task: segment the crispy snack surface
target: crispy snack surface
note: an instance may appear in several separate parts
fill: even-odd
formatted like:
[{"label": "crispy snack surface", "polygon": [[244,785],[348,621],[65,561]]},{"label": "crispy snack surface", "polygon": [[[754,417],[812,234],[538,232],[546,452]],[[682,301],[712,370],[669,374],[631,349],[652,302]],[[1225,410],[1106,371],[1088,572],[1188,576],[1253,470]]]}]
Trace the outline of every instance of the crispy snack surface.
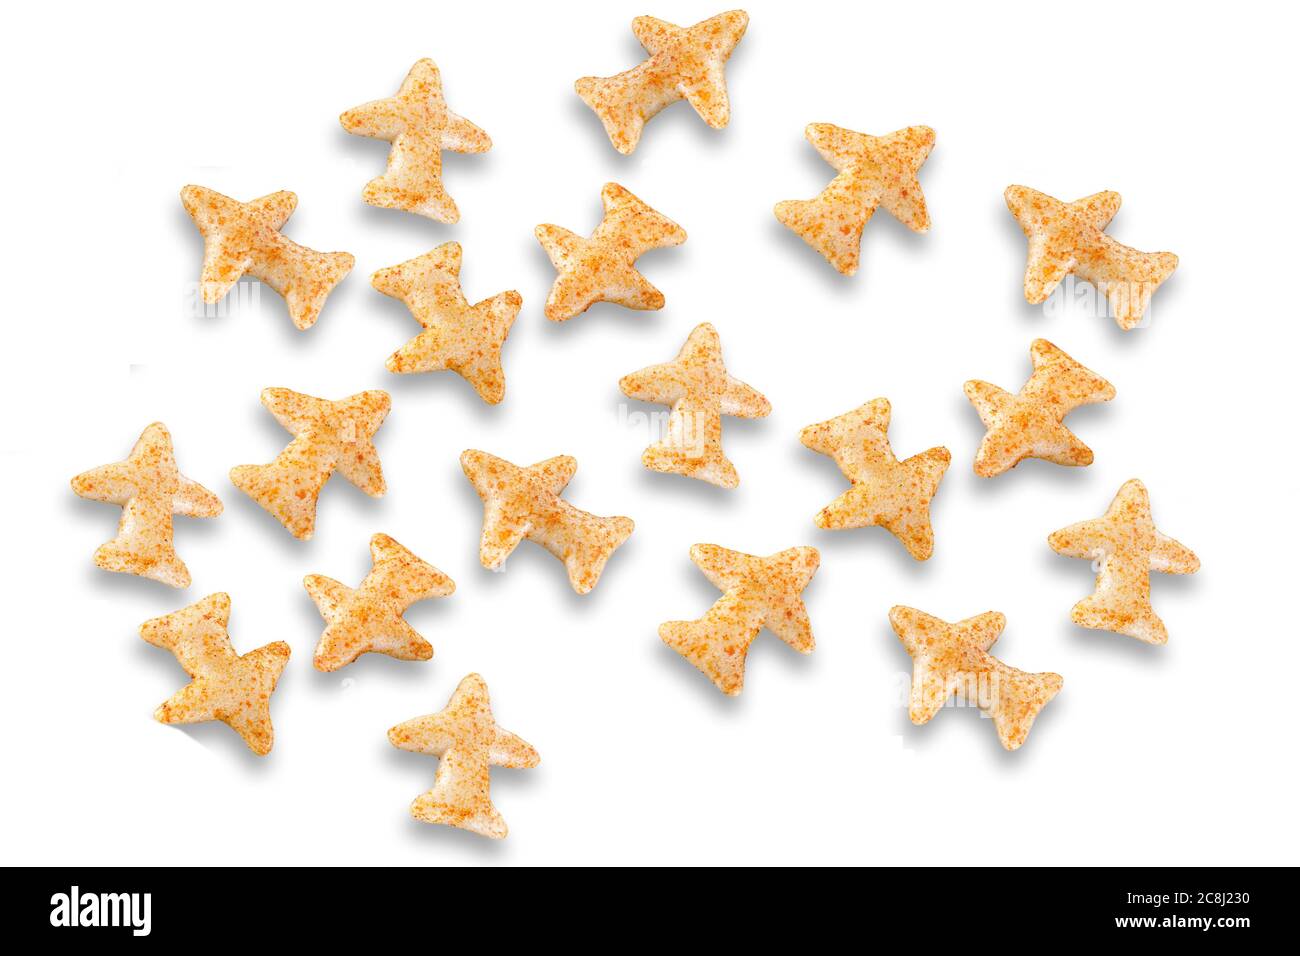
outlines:
[{"label": "crispy snack surface", "polygon": [[455,585],[451,578],[418,557],[387,534],[373,535],[370,542],[372,569],[356,590],[324,575],[307,575],[303,584],[327,624],[316,647],[313,663],[317,671],[334,671],[352,662],[365,653],[374,652],[409,661],[429,660],[435,654],[432,645],[404,620],[403,614],[410,605],[421,600],[448,596],[454,592]]},{"label": "crispy snack surface", "polygon": [[655,471],[676,473],[730,489],[740,484],[735,467],[722,451],[722,415],[746,418],[765,418],[770,412],[770,403],[759,391],[729,375],[723,362],[720,339],[713,325],[705,323],[695,327],[673,362],[649,367],[623,377],[619,388],[631,399],[672,406],[665,437],[645,450],[642,459],[644,466]]},{"label": "crispy snack surface", "polygon": [[1093,561],[1096,569],[1095,593],[1075,604],[1070,619],[1080,626],[1123,634],[1151,644],[1164,645],[1168,639],[1166,627],[1153,610],[1150,600],[1150,571],[1171,574],[1192,574],[1200,568],[1199,559],[1189,548],[1157,530],[1152,519],[1148,492],[1140,480],[1132,479],[1123,484],[1103,517],[1080,522],[1052,533],[1047,542],[1060,555]]},{"label": "crispy snack surface", "polygon": [[387,490],[373,436],[390,410],[390,396],[382,390],[365,391],[336,402],[280,388],[269,388],[262,391],[261,402],[294,438],[269,465],[238,465],[230,471],[230,481],[281,522],[295,537],[305,540],[313,537],[318,495],[335,470],[370,497],[381,497]]},{"label": "crispy snack surface", "polygon": [[1154,292],[1176,269],[1179,257],[1169,252],[1147,253],[1122,245],[1103,232],[1120,208],[1121,196],[1110,190],[1067,203],[1028,187],[1012,185],[1005,192],[1005,200],[1029,241],[1023,291],[1028,302],[1037,304],[1046,300],[1068,273],[1073,273],[1092,283],[1107,298],[1111,313],[1122,330],[1132,330],[1141,324]]},{"label": "crispy snack surface", "polygon": [[898,462],[887,437],[892,407],[886,398],[878,398],[836,418],[804,429],[799,438],[808,449],[832,457],[852,486],[818,513],[813,521],[821,529],[838,530],[880,525],[900,540],[914,559],[922,562],[933,554],[934,537],[930,517],[930,503],[952,458],[947,448],[938,446]]},{"label": "crispy snack surface", "polygon": [[177,514],[192,517],[216,517],[222,513],[222,504],[215,494],[181,474],[176,465],[170,433],[162,423],[153,423],[144,430],[126,460],[92,469],[71,479],[72,490],[82,498],[121,506],[123,510],[116,537],[95,550],[94,563],[104,570],[139,575],[178,588],[188,587],[192,580],[188,569],[175,552],[172,516]]},{"label": "crispy snack surface", "polygon": [[523,468],[481,450],[466,450],[461,457],[462,468],[484,504],[484,517],[480,549],[481,564],[491,570],[498,570],[522,540],[527,539],[539,544],[565,564],[571,586],[578,594],[586,594],[595,587],[611,554],[631,535],[635,525],[630,517],[601,517],[578,509],[559,496],[578,469],[576,459],[561,455]]},{"label": "crispy snack surface", "polygon": [[822,255],[842,275],[853,275],[859,267],[861,237],[864,228],[880,204],[913,232],[927,232],[931,222],[917,175],[934,145],[935,131],[925,126],[910,127],[878,137],[823,123],[812,123],[804,130],[807,139],[838,174],[814,200],[786,200],[774,206],[775,217]]},{"label": "crispy snack surface", "polygon": [[1017,395],[1013,395],[990,383],[974,379],[965,383],[965,394],[977,411],[987,431],[976,456],[973,470],[981,477],[994,477],[1008,471],[1027,458],[1037,458],[1068,466],[1085,466],[1093,463],[1093,451],[1063,424],[1064,416],[1079,406],[1112,400],[1115,388],[1098,374],[1085,367],[1044,338],[1031,343],[1030,352],[1034,371]]},{"label": "crispy snack surface", "polygon": [[189,185],[181,190],[182,203],[204,238],[204,261],[199,282],[203,303],[219,302],[245,273],[259,279],[283,297],[296,328],[302,331],[314,325],[329,294],[354,266],[354,256],[344,252],[324,253],[299,245],[283,236],[280,231],[296,207],[297,197],[293,192],[281,191],[243,203],[201,186]]},{"label": "crispy snack surface", "polygon": [[813,547],[794,547],[766,557],[753,556],[712,544],[694,544],[689,557],[723,594],[700,620],[664,622],[659,628],[660,638],[707,676],[722,693],[735,697],[743,690],[746,657],[750,646],[764,626],[799,653],[809,654],[815,645],[807,610],[800,595],[820,565],[820,553]]},{"label": "crispy snack surface", "polygon": [[575,81],[575,91],[600,119],[613,146],[626,156],[637,147],[645,123],[662,109],[685,98],[708,125],[716,130],[727,126],[730,114],[724,66],[747,29],[748,14],[736,9],[685,28],[648,16],[636,17],[631,28],[650,57],[632,69],[608,78],[588,76]]},{"label": "crispy snack surface", "polygon": [[348,133],[389,141],[391,146],[385,173],[369,182],[362,191],[363,201],[373,206],[406,210],[450,225],[460,220],[457,206],[442,184],[442,150],[464,153],[482,153],[491,149],[491,140],[483,130],[448,109],[443,94],[440,72],[432,59],[420,59],[409,72],[395,96],[371,102],[342,113],[340,123]]},{"label": "crispy snack surface", "polygon": [[461,681],[447,706],[439,713],[411,719],[388,730],[389,741],[397,748],[440,758],[433,788],[411,802],[411,815],[419,821],[462,828],[493,839],[502,839],[509,833],[506,823],[490,799],[490,767],[533,768],[541,762],[536,750],[524,740],[496,725],[492,712],[487,685],[479,674],[470,674]]},{"label": "crispy snack surface", "polygon": [[385,367],[398,375],[449,369],[464,378],[487,404],[498,404],[504,397],[505,377],[501,362],[501,350],[523,302],[518,291],[506,291],[470,306],[460,287],[462,251],[460,243],[448,242],[421,256],[375,272],[371,283],[379,292],[403,301],[424,330],[391,355]]},{"label": "crispy snack surface", "polygon": [[687,240],[686,233],[681,227],[653,209],[620,185],[610,182],[602,190],[604,217],[589,238],[585,239],[560,226],[545,224],[536,227],[535,234],[558,273],[545,305],[545,314],[551,321],[562,322],[577,316],[597,302],[605,301],[640,311],[662,309],[665,303],[664,295],[645,279],[635,267],[636,259],[648,250],[679,245]]},{"label": "crispy snack surface", "polygon": [[268,702],[290,657],[290,645],[276,641],[241,656],[236,654],[227,631],[231,605],[228,594],[216,593],[174,613],[146,621],[139,629],[142,639],[172,653],[190,676],[192,682],[157,708],[154,718],[168,724],[222,721],[238,733],[253,752],[263,756],[271,751],[274,738]]},{"label": "crispy snack surface", "polygon": [[1064,678],[1052,672],[1028,673],[1009,666],[987,652],[1005,629],[1006,619],[1001,613],[990,611],[953,624],[910,607],[896,606],[889,611],[890,624],[914,662],[908,715],[914,724],[927,724],[956,692],[992,718],[1002,745],[1008,750],[1017,750],[1025,741],[1038,713],[1061,689]]}]

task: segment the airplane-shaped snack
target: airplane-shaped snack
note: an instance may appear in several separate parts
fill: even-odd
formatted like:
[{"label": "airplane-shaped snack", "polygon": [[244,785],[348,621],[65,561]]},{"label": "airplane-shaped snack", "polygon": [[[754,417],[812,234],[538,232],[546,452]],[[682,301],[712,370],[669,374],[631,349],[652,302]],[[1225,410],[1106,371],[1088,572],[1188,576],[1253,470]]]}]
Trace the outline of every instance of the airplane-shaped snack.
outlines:
[{"label": "airplane-shaped snack", "polygon": [[544,308],[547,318],[556,322],[566,321],[580,314],[597,302],[606,301],[639,311],[662,309],[665,303],[664,295],[645,279],[635,267],[635,260],[648,250],[679,245],[687,240],[686,233],[680,226],[656,211],[620,185],[610,182],[602,190],[604,217],[589,238],[585,239],[560,226],[543,224],[536,227],[535,234],[558,272]]},{"label": "airplane-shaped snack", "polygon": [[141,575],[179,589],[190,586],[191,574],[174,550],[172,515],[203,518],[220,516],[223,505],[215,494],[178,472],[170,435],[163,423],[153,423],[143,431],[126,461],[105,465],[80,474],[70,480],[73,491],[82,498],[119,505],[123,509],[116,537],[95,550],[94,563],[104,570]]},{"label": "airplane-shaped snack", "polygon": [[1102,192],[1068,203],[1024,186],[1011,185],[1003,196],[1029,242],[1024,280],[1025,299],[1033,305],[1045,301],[1069,273],[1092,283],[1107,299],[1111,314],[1122,329],[1131,330],[1140,326],[1154,292],[1176,269],[1179,257],[1169,252],[1147,253],[1122,245],[1103,232],[1120,207],[1122,197],[1114,191]]},{"label": "airplane-shaped snack", "polygon": [[380,497],[387,491],[380,461],[372,439],[390,409],[390,396],[382,390],[363,391],[338,401],[329,401],[282,388],[266,388],[261,395],[261,402],[294,438],[271,464],[232,467],[229,480],[277,519],[294,537],[305,540],[313,536],[317,503],[321,489],[336,469],[349,481],[370,497]]},{"label": "airplane-shaped snack", "polygon": [[934,536],[930,518],[930,503],[952,458],[947,448],[936,446],[900,462],[894,455],[888,438],[891,410],[889,400],[879,397],[843,415],[805,428],[799,438],[808,449],[832,457],[852,486],[818,513],[813,521],[819,528],[834,530],[881,526],[897,537],[914,559],[924,561],[933,553]]},{"label": "airplane-shaped snack", "polygon": [[315,669],[326,672],[337,670],[368,652],[382,653],[403,661],[429,660],[434,654],[433,646],[402,618],[407,608],[419,600],[450,596],[456,588],[450,577],[421,559],[386,534],[375,534],[370,541],[372,568],[356,590],[326,576],[313,574],[306,576],[303,583],[326,623],[316,648],[313,662]]},{"label": "airplane-shaped snack", "polygon": [[1008,666],[988,652],[1005,627],[1006,619],[1002,613],[990,611],[953,624],[910,607],[896,606],[889,611],[889,622],[914,662],[908,716],[917,725],[928,723],[956,692],[991,718],[1004,749],[1017,750],[1025,741],[1038,713],[1062,688],[1063,678],[1054,672],[1030,673]]},{"label": "airplane-shaped snack", "polygon": [[628,71],[609,77],[583,77],[575,82],[575,91],[600,119],[613,146],[623,155],[631,154],[639,142],[644,124],[662,109],[685,98],[705,122],[714,129],[724,128],[729,122],[729,105],[724,66],[747,29],[748,14],[736,9],[685,28],[646,15],[634,18],[631,29],[650,57]]},{"label": "airplane-shaped snack", "polygon": [[144,622],[139,629],[142,638],[153,645],[171,652],[193,680],[156,709],[155,718],[165,724],[183,724],[220,720],[236,731],[254,753],[264,756],[271,751],[274,737],[268,702],[290,657],[290,646],[282,641],[273,642],[241,656],[236,654],[227,631],[231,605],[228,594],[217,592],[179,611]]},{"label": "airplane-shaped snack", "polygon": [[290,191],[281,191],[244,203],[203,187],[188,184],[180,193],[185,208],[204,238],[204,260],[200,278],[200,291],[203,303],[219,302],[245,273],[261,280],[285,299],[291,319],[300,331],[309,328],[316,322],[328,295],[353,267],[355,257],[345,252],[323,253],[297,244],[282,235],[280,231],[296,207],[298,197]]},{"label": "airplane-shaped snack", "polygon": [[484,153],[493,146],[488,135],[480,128],[449,110],[444,99],[439,68],[427,57],[414,64],[394,97],[373,101],[346,111],[340,117],[341,126],[349,133],[388,141],[391,145],[385,173],[367,183],[362,192],[363,201],[372,206],[405,210],[452,225],[459,220],[458,208],[443,186],[441,152]]},{"label": "airplane-shaped snack", "polygon": [[541,762],[537,751],[523,739],[497,726],[492,713],[487,685],[479,674],[470,674],[461,681],[445,709],[437,713],[409,720],[388,730],[389,741],[397,748],[440,758],[433,788],[415,799],[410,806],[411,815],[419,821],[462,828],[496,840],[506,837],[509,828],[490,798],[490,767],[533,768]]},{"label": "airplane-shaped snack", "polygon": [[589,593],[595,586],[609,557],[632,533],[635,522],[625,516],[602,517],[577,509],[559,496],[577,470],[577,461],[569,456],[557,456],[523,468],[488,453],[470,449],[461,454],[461,466],[484,504],[484,516],[479,557],[484,567],[496,571],[524,538],[538,543],[565,564],[571,586],[579,595]]},{"label": "airplane-shaped snack", "polygon": [[1199,559],[1189,548],[1157,530],[1152,519],[1148,491],[1138,479],[1130,479],[1120,489],[1103,517],[1077,523],[1052,533],[1047,540],[1052,549],[1063,556],[1092,560],[1097,573],[1094,594],[1075,603],[1070,619],[1080,626],[1123,634],[1160,646],[1169,640],[1165,625],[1155,613],[1150,602],[1150,571],[1171,574],[1194,574],[1200,567]]},{"label": "airplane-shaped snack", "polygon": [[1031,342],[1030,351],[1034,372],[1015,396],[990,383],[978,380],[967,381],[964,386],[966,396],[976,409],[987,430],[973,463],[976,475],[988,478],[1003,474],[1027,458],[1037,458],[1065,466],[1087,466],[1094,460],[1093,451],[1063,424],[1064,416],[1079,406],[1112,400],[1115,388],[1098,374],[1085,367],[1050,342],[1040,338]]},{"label": "airplane-shaped snack", "polygon": [[730,490],[740,483],[734,465],[722,452],[722,415],[746,418],[761,418],[770,414],[770,402],[754,388],[730,376],[724,366],[719,336],[713,325],[706,323],[696,326],[672,362],[645,368],[621,378],[620,389],[630,399],[672,406],[664,439],[646,448],[641,460],[647,469],[693,477]]},{"label": "airplane-shaped snack", "polygon": [[470,306],[460,286],[461,245],[450,241],[418,257],[375,272],[370,280],[377,291],[403,301],[424,330],[387,358],[386,369],[399,375],[449,369],[464,378],[487,404],[498,404],[504,396],[505,378],[501,362],[501,350],[523,302],[518,291],[503,292]]},{"label": "airplane-shaped snack", "polygon": [[878,137],[823,123],[809,124],[804,135],[826,161],[836,169],[838,174],[818,196],[810,200],[789,200],[777,203],[774,210],[777,219],[797,234],[843,275],[852,275],[858,270],[862,231],[880,204],[913,232],[923,233],[929,230],[930,220],[917,174],[934,145],[935,131],[925,126],[910,127]]},{"label": "airplane-shaped snack", "polygon": [[808,612],[800,595],[819,567],[820,553],[813,547],[794,547],[766,557],[749,555],[712,544],[694,544],[689,557],[715,586],[724,592],[704,616],[696,621],[670,621],[659,625],[659,637],[709,678],[719,690],[731,697],[742,693],[746,658],[750,645],[764,626],[795,650],[806,655],[815,648]]}]

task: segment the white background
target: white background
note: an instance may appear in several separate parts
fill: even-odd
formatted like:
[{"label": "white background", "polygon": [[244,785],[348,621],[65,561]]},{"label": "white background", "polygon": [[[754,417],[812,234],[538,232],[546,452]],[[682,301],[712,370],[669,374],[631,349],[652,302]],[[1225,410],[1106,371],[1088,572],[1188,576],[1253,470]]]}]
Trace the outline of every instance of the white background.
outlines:
[{"label": "white background", "polygon": [[[651,121],[634,156],[620,157],[571,87],[577,76],[620,72],[643,58],[628,25],[643,11],[686,25],[720,11],[708,4],[358,3],[304,7],[226,2],[218,8],[173,4],[130,18],[108,4],[10,22],[1,64],[8,100],[3,358],[4,853],[5,862],[67,864],[402,863],[1297,863],[1294,436],[1296,217],[1293,24],[1243,2],[1217,12],[1176,4],[748,4],[751,26],[727,68],[733,122],[712,132],[681,102]],[[1109,232],[1127,245],[1179,254],[1177,274],[1155,296],[1151,327],[1124,334],[1108,319],[1027,306],[1020,291],[1026,243],[1001,198],[1011,182],[1067,199],[1115,188],[1125,201]],[[285,234],[316,249],[353,251],[358,263],[309,332],[294,331],[281,300],[264,288],[259,309],[203,319],[188,308],[202,245],[176,194],[191,181],[245,200],[285,187],[300,198]],[[686,558],[696,540],[763,554],[801,543],[819,547],[823,565],[806,592],[818,649],[805,659],[765,632],[752,647],[743,696],[728,700],[656,637],[660,621],[700,616],[718,594]],[[394,402],[377,440],[390,492],[372,501],[337,477],[321,495],[315,540],[299,543],[227,481],[232,464],[269,461],[289,439],[257,401],[271,384],[332,398],[381,386]],[[834,174],[802,137],[811,120],[882,134],[910,124],[932,125],[938,143],[920,175],[934,228],[915,236],[881,211],[866,229],[860,273],[846,280],[772,218],[774,201],[814,196]],[[1066,677],[1021,751],[1004,753],[989,722],[955,707],[914,728],[901,701],[910,665],[885,616],[899,602],[954,620],[995,608],[1010,621],[995,650],[1009,664]],[[476,559],[481,508],[456,459],[476,446],[523,464],[567,452],[581,463],[566,497],[594,513],[632,515],[638,527],[590,596],[572,594],[559,561],[525,542],[496,576]],[[275,752],[256,759],[227,727],[165,728],[150,715],[186,678],[174,659],[138,639],[137,625],[221,589],[231,593],[237,650],[285,639],[294,653],[274,698]],[[735,492],[640,468],[651,434],[616,388],[621,374],[670,358],[699,321],[719,328],[729,369],[771,398],[768,420],[724,423],[725,447],[743,479]],[[901,457],[944,443],[954,457],[934,504],[936,556],[917,565],[885,531],[819,532],[811,516],[846,487],[832,461],[801,448],[798,431],[879,395],[893,402],[892,444]],[[515,287],[525,302],[505,350],[506,402],[489,408],[456,375],[390,376],[383,359],[419,329],[400,303],[370,289],[369,274],[453,238],[464,245],[463,287],[473,301]],[[1054,556],[1044,539],[1054,528],[1101,514],[1122,481],[1146,482],[1158,526],[1200,554],[1199,575],[1153,580],[1153,602],[1172,635],[1164,648],[1071,625],[1069,607],[1093,588],[1089,564]],[[152,420],[171,427],[181,471],[219,493],[227,509],[217,521],[176,519],[176,544],[195,581],[186,592],[94,568],[91,553],[113,534],[119,510],[72,496],[72,474],[122,457]],[[469,671],[486,676],[498,719],[541,751],[538,770],[493,772],[493,797],[511,828],[503,843],[410,820],[407,803],[432,783],[437,761],[391,748],[388,726],[440,708]],[[335,118],[343,109],[390,94],[422,55],[440,64],[449,105],[492,135],[490,154],[446,157],[445,180],[463,215],[455,227],[361,204],[360,188],[383,169],[387,144],[345,135]],[[991,481],[970,471],[982,429],[961,388],[972,377],[1019,389],[1034,337],[1045,336],[1115,383],[1117,399],[1073,413],[1067,423],[1097,452],[1094,466],[1072,470],[1033,461]],[[601,305],[561,326],[541,315],[553,271],[531,232],[542,221],[589,233],[607,180],[617,180],[686,228],[689,242],[640,260],[668,304],[655,314]],[[429,664],[370,656],[336,674],[309,665],[321,622],[300,578],[319,571],[354,586],[368,569],[367,539],[382,529],[455,578],[455,596],[414,606],[407,617],[437,648]]]}]

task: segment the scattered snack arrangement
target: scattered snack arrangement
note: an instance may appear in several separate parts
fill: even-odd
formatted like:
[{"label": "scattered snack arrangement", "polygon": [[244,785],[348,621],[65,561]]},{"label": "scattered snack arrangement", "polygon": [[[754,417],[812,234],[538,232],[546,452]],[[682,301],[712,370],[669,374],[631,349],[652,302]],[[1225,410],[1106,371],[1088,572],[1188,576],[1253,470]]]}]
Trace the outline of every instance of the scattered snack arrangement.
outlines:
[{"label": "scattered snack arrangement", "polygon": [[[821,564],[820,551],[804,545],[759,558],[713,544],[694,544],[689,557],[722,594],[698,620],[663,622],[658,636],[728,696],[741,694],[749,647],[764,627],[803,655],[815,646],[804,592]],[[271,463],[231,468],[229,479],[301,541],[313,537],[319,493],[335,471],[372,498],[387,491],[374,437],[391,408],[390,395],[375,389],[334,401],[268,387],[261,402],[294,438]],[[936,140],[933,129],[916,125],[880,137],[815,122],[805,136],[837,174],[817,198],[777,203],[774,215],[845,276],[857,272],[863,228],[880,205],[913,231],[926,232],[931,220],[917,176]],[[561,497],[578,464],[565,454],[524,467],[472,448],[460,455],[461,468],[483,503],[480,563],[497,571],[522,540],[534,541],[563,562],[572,590],[587,595],[635,526],[631,518],[583,512]],[[952,457],[941,445],[899,461],[889,441],[890,402],[877,398],[800,432],[804,447],[833,459],[850,486],[813,518],[820,530],[883,527],[920,563],[935,550],[930,507]],[[957,694],[989,715],[1006,750],[1022,747],[1040,710],[1063,688],[1060,674],[1018,671],[989,653],[1007,621],[993,610],[953,624],[910,607],[894,606],[888,620],[913,662],[909,717],[924,725]],[[488,406],[501,403],[506,387],[500,352],[524,303],[518,291],[504,291],[471,305],[460,288],[461,245],[453,241],[372,275],[373,289],[403,302],[423,330],[389,357],[386,368],[401,375],[447,369],[463,377]],[[731,118],[724,67],[749,25],[745,11],[729,11],[684,28],[644,15],[631,24],[649,59],[616,77],[583,77],[574,86],[621,154],[632,154],[650,117],[682,98],[715,130]],[[193,184],[180,197],[204,240],[201,300],[216,303],[246,274],[280,292],[299,331],[314,325],[329,294],[353,267],[353,255],[308,250],[280,233],[298,200],[285,190],[245,203]],[[1177,256],[1129,249],[1104,234],[1121,201],[1113,191],[1066,203],[1021,185],[1004,195],[1028,242],[1024,297],[1040,303],[1072,272],[1095,286],[1124,330],[1141,326],[1154,291],[1175,271]],[[228,634],[231,598],[220,592],[139,626],[143,640],[172,652],[193,680],[156,710],[161,723],[225,722],[260,756],[273,749],[270,699],[291,655],[280,640],[238,656]],[[772,411],[767,397],[727,372],[717,330],[707,322],[695,326],[674,360],[625,375],[618,385],[627,398],[671,407],[663,437],[644,450],[644,467],[735,489],[740,477],[722,448],[722,417],[763,418]],[[1125,483],[1103,517],[1070,525],[1047,538],[1054,552],[1095,562],[1096,589],[1070,611],[1073,623],[1164,645],[1168,633],[1150,603],[1149,573],[1191,574],[1200,566],[1191,550],[1155,529],[1146,488],[1136,478]],[[167,428],[148,425],[127,459],[73,477],[76,495],[122,507],[117,536],[94,552],[94,565],[185,589],[192,576],[174,550],[172,516],[217,517],[223,505],[214,493],[179,472]],[[454,224],[461,214],[442,183],[442,150],[480,154],[493,146],[485,131],[447,109],[437,65],[421,58],[393,95],[342,113],[345,131],[390,142],[387,170],[363,188],[364,202]],[[470,673],[441,712],[400,723],[387,733],[394,747],[439,758],[434,786],[411,804],[411,816],[500,840],[508,828],[490,799],[490,767],[536,768],[538,751],[496,724],[483,678]],[[435,648],[403,618],[412,603],[453,594],[453,580],[384,533],[370,538],[372,568],[356,589],[317,573],[302,581],[325,623],[312,659],[316,670],[334,672],[367,653],[428,662]],[[661,310],[666,299],[635,267],[643,252],[685,243],[684,229],[613,181],[601,190],[604,217],[588,239],[549,223],[534,230],[557,273],[542,312],[551,322],[566,322],[601,301],[636,310]],[[975,379],[964,390],[986,429],[973,464],[976,476],[995,478],[1029,457],[1072,467],[1092,464],[1093,452],[1062,421],[1072,409],[1114,398],[1114,386],[1043,338],[1029,346],[1034,371],[1017,395]],[[649,626],[631,622],[629,637]]]}]

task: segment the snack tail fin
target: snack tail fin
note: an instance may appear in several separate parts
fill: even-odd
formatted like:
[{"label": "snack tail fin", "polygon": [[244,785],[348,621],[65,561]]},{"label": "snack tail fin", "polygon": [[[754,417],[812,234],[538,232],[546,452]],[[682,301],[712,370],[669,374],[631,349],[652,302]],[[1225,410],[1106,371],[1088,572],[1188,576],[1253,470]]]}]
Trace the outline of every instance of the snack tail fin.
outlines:
[{"label": "snack tail fin", "polygon": [[328,296],[353,268],[356,259],[352,254],[344,252],[323,253],[304,249],[304,260],[296,264],[284,293],[292,321],[299,330],[305,330],[315,324]]},{"label": "snack tail fin", "polygon": [[638,101],[639,97],[626,76],[618,75],[606,78],[591,76],[581,78],[575,82],[575,91],[600,120],[613,146],[623,155],[630,155],[635,149],[641,136],[646,119]]},{"label": "snack tail fin", "polygon": [[1054,672],[1029,673],[1007,668],[999,677],[999,683],[995,691],[997,698],[989,712],[994,720],[1000,741],[1007,750],[1017,750],[1025,741],[1039,712],[1058,694],[1063,685],[1063,678]]},{"label": "snack tail fin", "polygon": [[580,525],[571,535],[567,535],[569,547],[561,556],[565,563],[571,585],[578,594],[588,594],[596,585],[608,560],[633,532],[634,524],[630,518],[620,516],[604,517],[579,512],[569,520]]},{"label": "snack tail fin", "polygon": [[870,211],[860,219],[845,220],[843,207],[831,194],[829,189],[811,200],[788,200],[777,203],[773,210],[777,219],[819,253],[841,274],[849,276],[856,272],[859,264],[862,231],[870,217]]},{"label": "snack tail fin", "polygon": [[277,462],[265,465],[244,465],[233,468],[230,473],[232,483],[278,520],[298,539],[308,539],[313,535],[317,495],[327,476],[317,477],[314,488],[308,488],[304,482],[293,480]]}]

